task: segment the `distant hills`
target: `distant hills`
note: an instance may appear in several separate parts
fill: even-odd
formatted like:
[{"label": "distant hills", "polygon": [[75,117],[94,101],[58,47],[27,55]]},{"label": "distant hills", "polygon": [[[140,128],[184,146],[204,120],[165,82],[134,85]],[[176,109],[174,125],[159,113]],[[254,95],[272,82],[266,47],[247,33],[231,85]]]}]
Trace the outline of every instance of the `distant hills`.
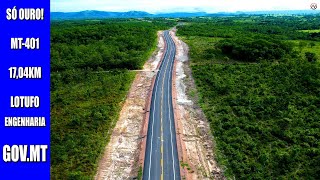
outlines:
[{"label": "distant hills", "polygon": [[216,13],[196,12],[181,12],[165,13],[151,14],[146,12],[140,11],[117,12],[98,11],[94,10],[87,10],[89,11],[71,12],[51,12],[51,20],[65,20],[88,19],[94,19],[117,18],[134,18],[157,17],[166,17],[170,18],[187,17],[194,17],[217,16],[227,16],[250,15],[260,15],[264,14],[285,15],[295,15],[316,14],[320,11],[308,10],[300,10],[266,11],[262,11],[240,12],[231,13],[223,12]]},{"label": "distant hills", "polygon": [[96,11],[92,11],[70,12],[52,12],[50,13],[51,17],[51,20],[61,20],[70,19],[68,20],[77,19],[95,19],[114,18],[135,18],[146,17],[150,17],[153,15],[146,12],[137,11],[121,12],[116,12]]}]

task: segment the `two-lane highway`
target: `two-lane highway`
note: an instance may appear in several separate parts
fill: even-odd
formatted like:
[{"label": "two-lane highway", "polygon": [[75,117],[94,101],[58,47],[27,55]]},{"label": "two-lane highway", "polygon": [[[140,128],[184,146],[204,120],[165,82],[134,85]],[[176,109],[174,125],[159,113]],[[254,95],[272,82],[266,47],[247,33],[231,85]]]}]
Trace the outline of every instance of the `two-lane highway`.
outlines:
[{"label": "two-lane highway", "polygon": [[180,164],[178,156],[174,115],[172,103],[172,73],[176,50],[175,45],[168,31],[163,32],[166,45],[166,50],[156,78],[153,90],[151,103],[147,137],[146,149],[143,173],[143,180],[157,180],[161,179],[168,180],[177,180],[181,179],[180,174]]}]

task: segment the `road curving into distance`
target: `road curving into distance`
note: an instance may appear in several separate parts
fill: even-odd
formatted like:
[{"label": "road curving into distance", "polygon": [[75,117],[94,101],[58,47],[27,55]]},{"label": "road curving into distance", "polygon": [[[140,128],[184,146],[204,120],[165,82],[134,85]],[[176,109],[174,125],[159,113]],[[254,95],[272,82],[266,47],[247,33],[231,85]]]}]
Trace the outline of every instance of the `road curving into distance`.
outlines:
[{"label": "road curving into distance", "polygon": [[146,148],[143,173],[143,180],[157,180],[161,179],[168,180],[181,180],[180,171],[180,165],[177,148],[176,133],[172,100],[172,73],[176,50],[175,45],[168,31],[164,31],[164,38],[166,45],[165,55],[164,56],[158,72],[156,78],[152,94],[150,109],[150,113],[148,126]]}]

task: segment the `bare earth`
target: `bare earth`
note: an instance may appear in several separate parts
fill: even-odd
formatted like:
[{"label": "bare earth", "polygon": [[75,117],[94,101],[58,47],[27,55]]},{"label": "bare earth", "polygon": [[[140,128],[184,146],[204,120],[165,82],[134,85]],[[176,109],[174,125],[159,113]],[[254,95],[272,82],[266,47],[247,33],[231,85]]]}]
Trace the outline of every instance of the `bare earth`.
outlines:
[{"label": "bare earth", "polygon": [[125,102],[120,113],[119,119],[113,131],[110,141],[106,147],[103,156],[100,161],[97,173],[95,179],[99,180],[103,179],[108,180],[116,180],[131,179],[137,176],[139,168],[139,164],[138,164],[140,152],[140,145],[141,139],[140,134],[143,122],[145,111],[144,109],[147,101],[149,91],[151,91],[152,79],[157,74],[153,71],[156,69],[164,51],[164,41],[161,35],[163,33],[158,31],[158,47],[156,51],[148,61],[144,65],[143,71],[138,71],[134,81],[130,89]]},{"label": "bare earth", "polygon": [[[175,84],[177,100],[176,100],[179,117],[177,117],[182,125],[182,136],[180,135],[184,144],[188,162],[187,162],[190,169],[186,179],[225,179],[222,171],[218,166],[214,156],[214,148],[213,137],[210,132],[210,127],[201,108],[197,104],[196,89],[189,65],[189,55],[188,57],[189,49],[187,45],[175,36],[176,29],[172,29],[171,34],[177,46],[176,63],[176,67],[175,71],[176,75]],[[192,97],[188,94],[193,94]]]}]

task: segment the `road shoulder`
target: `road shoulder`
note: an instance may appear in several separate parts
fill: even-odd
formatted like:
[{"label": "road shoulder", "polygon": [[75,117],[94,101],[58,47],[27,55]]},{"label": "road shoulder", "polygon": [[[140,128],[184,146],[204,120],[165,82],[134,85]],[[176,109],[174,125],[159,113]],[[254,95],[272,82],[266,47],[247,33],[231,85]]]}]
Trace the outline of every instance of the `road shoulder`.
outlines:
[{"label": "road shoulder", "polygon": [[173,73],[173,102],[174,106],[177,131],[177,137],[181,141],[177,141],[178,145],[180,159],[182,160],[181,165],[184,170],[184,175],[186,179],[225,179],[222,171],[219,167],[215,159],[215,151],[214,153],[215,146],[208,121],[197,103],[198,99],[196,94],[196,87],[192,75],[191,69],[189,66],[189,55],[188,57],[189,50],[188,46],[175,35],[177,29],[173,29],[171,33],[177,49],[175,63]]}]

